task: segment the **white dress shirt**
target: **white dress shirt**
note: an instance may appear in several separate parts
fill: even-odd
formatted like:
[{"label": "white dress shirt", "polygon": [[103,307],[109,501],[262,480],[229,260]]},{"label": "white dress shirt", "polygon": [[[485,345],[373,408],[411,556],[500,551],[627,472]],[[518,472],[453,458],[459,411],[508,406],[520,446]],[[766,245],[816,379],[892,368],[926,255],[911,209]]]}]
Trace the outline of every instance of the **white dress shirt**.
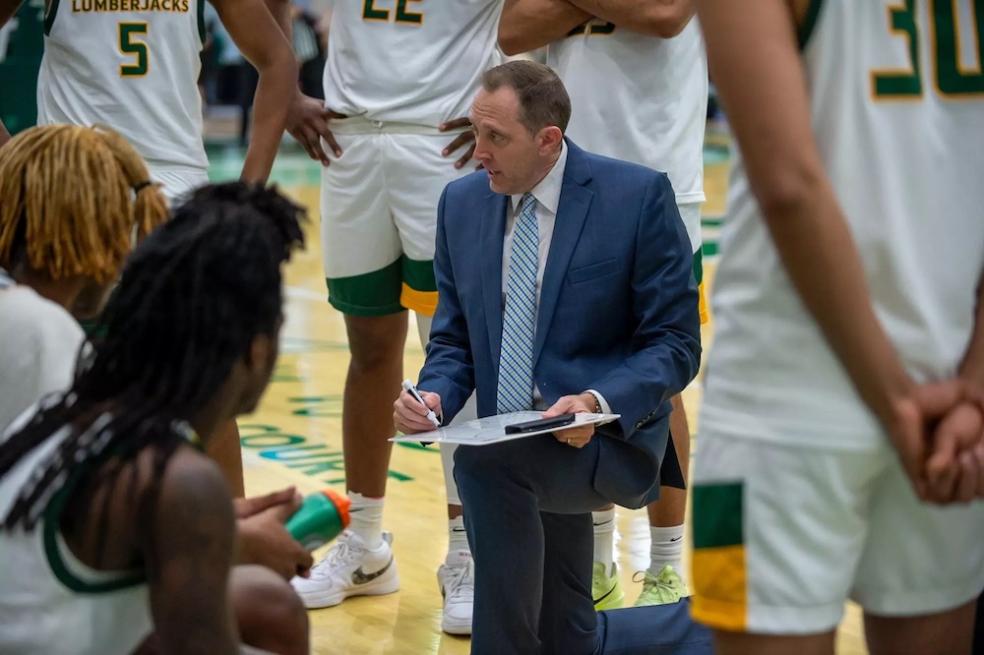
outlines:
[{"label": "white dress shirt", "polygon": [[[529,192],[536,199],[535,212],[538,230],[538,263],[536,279],[536,308],[538,316],[543,279],[559,205],[568,152],[566,142],[562,142],[561,152],[555,164],[543,179]],[[502,294],[506,297],[513,233],[524,193],[510,195],[510,204],[507,210],[502,259]],[[597,398],[603,413],[610,413],[610,408],[601,394],[594,390],[585,390]],[[540,391],[534,386],[533,394],[534,406],[538,409],[545,409]]]}]

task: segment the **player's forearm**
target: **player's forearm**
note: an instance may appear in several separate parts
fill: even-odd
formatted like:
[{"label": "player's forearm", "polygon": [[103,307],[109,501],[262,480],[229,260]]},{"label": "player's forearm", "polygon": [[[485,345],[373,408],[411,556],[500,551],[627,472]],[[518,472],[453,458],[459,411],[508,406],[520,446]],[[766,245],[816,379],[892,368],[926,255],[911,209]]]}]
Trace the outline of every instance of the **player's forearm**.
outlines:
[{"label": "player's forearm", "polygon": [[969,381],[977,388],[984,390],[984,274],[983,272],[977,287],[978,295],[975,317],[975,326],[969,346],[960,367],[960,376]]},{"label": "player's forearm", "polygon": [[592,15],[610,22],[619,27],[635,32],[663,38],[672,38],[684,29],[695,13],[694,0],[568,0],[574,5]]},{"label": "player's forearm", "polygon": [[252,128],[249,147],[242,171],[242,179],[249,181],[265,182],[269,175],[280,144],[287,120],[290,99],[297,93],[297,67],[292,54],[288,57],[281,57],[259,71],[259,81],[254,99]]},{"label": "player's forearm", "polygon": [[881,419],[890,416],[893,399],[907,394],[913,384],[874,312],[859,254],[833,193],[825,181],[818,180],[815,187],[804,186],[802,195],[763,207],[768,227],[785,268],[802,301],[820,328],[829,344],[848,373],[863,400]]},{"label": "player's forearm", "polygon": [[286,124],[290,104],[297,93],[298,70],[293,52],[284,32],[271,15],[270,11],[262,0],[211,0],[233,41],[245,57],[258,71],[259,77],[253,105],[253,121],[250,143],[241,178],[250,181],[265,181],[269,174]]},{"label": "player's forearm", "polygon": [[706,39],[710,66],[743,156],[747,173],[780,257],[795,289],[865,402],[885,422],[896,398],[907,393],[913,384],[874,313],[858,251],[822,166],[810,123],[810,107],[791,18],[786,0],[762,0],[752,6],[727,0],[699,0],[698,11]]},{"label": "player's forearm", "polygon": [[575,6],[566,0],[506,0],[500,21],[498,33],[499,47],[509,56],[537,49],[564,37],[574,28],[591,19],[592,15]]},{"label": "player's forearm", "polygon": [[289,43],[292,35],[291,3],[287,0],[265,0],[265,4],[279,27],[286,37]]}]

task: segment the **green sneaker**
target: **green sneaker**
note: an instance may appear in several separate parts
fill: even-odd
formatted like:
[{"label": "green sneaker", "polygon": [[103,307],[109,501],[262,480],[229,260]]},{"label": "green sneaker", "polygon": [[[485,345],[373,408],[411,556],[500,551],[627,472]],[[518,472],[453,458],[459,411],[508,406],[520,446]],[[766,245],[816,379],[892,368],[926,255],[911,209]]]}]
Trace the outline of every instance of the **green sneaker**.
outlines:
[{"label": "green sneaker", "polygon": [[[658,575],[654,576],[648,571],[644,572],[643,583],[643,590],[635,603],[635,607],[668,604],[674,604],[689,595],[689,591],[677,572],[671,565],[665,565],[660,571]],[[639,582],[638,578],[634,576],[634,581]]]},{"label": "green sneaker", "polygon": [[620,608],[623,604],[624,595],[619,578],[617,565],[613,563],[610,575],[606,575],[605,564],[596,561],[593,565],[592,588],[592,593],[594,601],[594,606],[597,611]]}]

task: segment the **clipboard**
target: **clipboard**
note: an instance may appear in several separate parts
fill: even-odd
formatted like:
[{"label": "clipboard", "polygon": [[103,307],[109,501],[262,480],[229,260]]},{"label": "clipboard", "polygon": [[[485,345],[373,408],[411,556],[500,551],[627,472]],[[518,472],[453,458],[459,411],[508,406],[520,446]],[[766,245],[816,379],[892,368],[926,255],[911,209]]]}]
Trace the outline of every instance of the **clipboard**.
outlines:
[{"label": "clipboard", "polygon": [[[544,416],[542,411],[521,411],[476,419],[426,432],[393,437],[389,440],[396,443],[416,443],[425,442],[477,446],[481,446],[546,434],[561,430],[549,429],[512,434],[506,434],[505,429],[507,425],[538,420]],[[602,425],[620,418],[620,414],[577,413],[573,422],[563,428],[567,429],[587,425]]]}]

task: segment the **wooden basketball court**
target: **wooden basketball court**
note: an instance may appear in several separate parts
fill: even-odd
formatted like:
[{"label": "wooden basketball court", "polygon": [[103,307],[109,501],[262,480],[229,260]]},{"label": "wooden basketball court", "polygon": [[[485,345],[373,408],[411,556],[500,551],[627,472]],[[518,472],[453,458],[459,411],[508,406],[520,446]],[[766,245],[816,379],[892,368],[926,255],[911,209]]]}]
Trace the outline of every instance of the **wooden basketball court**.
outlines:
[{"label": "wooden basketball court", "polygon": [[[341,446],[341,402],[348,355],[342,316],[327,304],[319,236],[319,168],[294,150],[280,157],[272,179],[309,210],[308,249],[297,255],[287,270],[287,304],[280,359],[272,383],[258,412],[240,421],[247,494],[258,494],[294,484],[304,494],[327,486],[344,493],[344,470]],[[461,654],[469,652],[469,640],[443,634],[440,629],[441,599],[435,576],[448,544],[442,463],[436,448],[395,446],[388,481],[384,527],[395,534],[394,548],[402,590],[388,596],[349,599],[339,606],[310,612],[314,653],[398,654]],[[725,207],[727,180],[727,138],[710,134],[705,152],[705,279],[710,290],[716,269],[717,237]],[[649,535],[645,511],[618,510],[617,556],[628,605],[639,595],[641,584],[632,582],[633,574],[648,567]],[[858,608],[850,606],[838,640],[838,654],[849,655],[865,654]],[[241,160],[240,151],[212,152],[213,179],[237,178]],[[405,377],[415,378],[424,360],[414,329],[410,329],[405,358]],[[700,378],[683,394],[691,425],[695,430],[700,391]],[[704,347],[711,345],[713,322],[704,331]],[[699,457],[700,442],[693,442],[693,457]]]}]

